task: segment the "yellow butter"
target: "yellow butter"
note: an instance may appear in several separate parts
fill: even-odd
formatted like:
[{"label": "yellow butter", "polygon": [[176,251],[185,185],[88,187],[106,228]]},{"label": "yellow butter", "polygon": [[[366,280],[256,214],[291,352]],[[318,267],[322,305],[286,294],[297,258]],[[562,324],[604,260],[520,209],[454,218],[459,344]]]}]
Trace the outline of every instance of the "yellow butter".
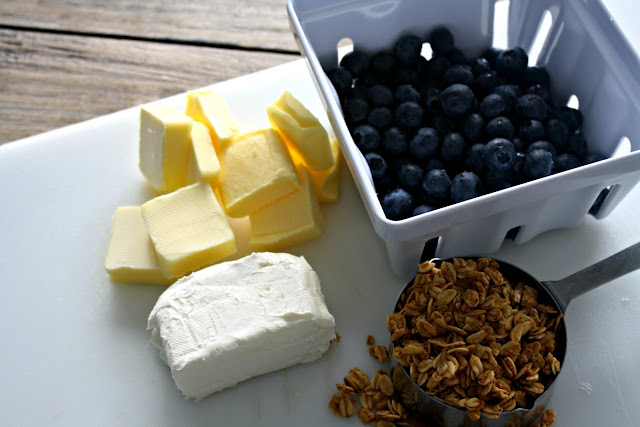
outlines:
[{"label": "yellow butter", "polygon": [[186,185],[186,174],[190,143],[191,119],[175,108],[165,105],[149,105],[141,107],[140,118],[139,151],[139,164],[140,170],[153,187],[160,191],[171,191]]},{"label": "yellow butter", "polygon": [[207,126],[210,132],[214,147],[219,150],[232,140],[238,133],[238,127],[233,116],[226,103],[223,97],[210,91],[193,91],[187,93],[187,102],[185,112],[186,115]]},{"label": "yellow butter", "polygon": [[205,180],[212,184],[216,183],[220,174],[220,164],[217,155],[213,146],[209,131],[205,125],[194,121],[192,125],[191,134],[191,144],[187,172],[187,184],[191,184],[201,180]]},{"label": "yellow butter", "polygon": [[300,188],[300,182],[289,154],[284,143],[277,132],[272,129],[268,128],[239,135],[219,153],[221,172],[219,183],[220,192],[227,214],[232,217],[243,217]]},{"label": "yellow butter", "polygon": [[267,107],[267,114],[272,127],[282,134],[288,144],[299,153],[307,167],[312,170],[324,170],[335,165],[327,132],[316,117],[299,101],[286,90],[277,101]]},{"label": "yellow butter", "polygon": [[137,206],[124,206],[117,209],[113,218],[113,224],[104,264],[106,271],[114,282],[129,283],[169,284],[173,281],[162,274],[152,243],[145,229],[141,214],[141,208]]},{"label": "yellow butter", "polygon": [[[336,138],[331,138],[330,142],[334,159],[334,165],[330,168],[319,171],[309,170],[309,174],[320,203],[333,203],[338,202],[340,190],[340,178],[341,152],[339,144]],[[292,151],[291,154],[296,167],[300,167],[304,166],[304,162],[298,154]]]},{"label": "yellow butter", "polygon": [[233,254],[236,250],[235,238],[225,215],[208,182],[201,181],[182,188],[171,193],[154,198],[142,205],[142,220],[154,246],[162,272],[169,277],[178,277],[212,264],[224,257]]},{"label": "yellow butter", "polygon": [[302,188],[276,201],[253,213],[249,217],[251,232],[250,244],[258,250],[267,251],[277,251],[287,247],[307,241],[318,236],[322,232],[323,221],[318,200],[307,169],[303,167],[299,169],[302,184]]}]

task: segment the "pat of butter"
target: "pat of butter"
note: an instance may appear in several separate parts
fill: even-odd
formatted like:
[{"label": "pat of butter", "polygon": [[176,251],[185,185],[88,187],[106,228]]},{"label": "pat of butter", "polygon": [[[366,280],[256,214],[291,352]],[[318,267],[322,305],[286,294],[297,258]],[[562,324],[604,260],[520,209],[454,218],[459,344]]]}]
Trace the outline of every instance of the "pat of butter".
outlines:
[{"label": "pat of butter", "polygon": [[299,101],[290,93],[285,91],[280,98],[266,109],[269,120],[273,128],[279,131],[284,137],[285,141],[299,153],[308,168],[315,170],[324,170],[335,165],[327,132],[316,117]]},{"label": "pat of butter", "polygon": [[300,172],[302,188],[274,202],[255,212],[249,216],[252,234],[250,244],[257,249],[265,251],[277,251],[289,246],[298,244],[316,237],[321,233],[323,226],[323,221],[317,197],[308,173],[305,167],[301,167]]},{"label": "pat of butter", "polygon": [[209,131],[205,125],[194,121],[192,125],[191,134],[191,144],[187,172],[187,184],[191,184],[201,180],[205,180],[212,184],[216,183],[220,174],[220,164],[210,136]]},{"label": "pat of butter", "polygon": [[143,283],[168,285],[173,281],[162,274],[152,243],[145,229],[141,214],[141,208],[137,206],[118,207],[113,217],[113,224],[104,264],[106,271],[114,282],[129,283]]},{"label": "pat of butter", "polygon": [[[332,155],[334,159],[334,165],[330,168],[318,171],[313,170],[309,170],[309,174],[320,203],[333,203],[337,202],[339,198],[340,182],[340,178],[341,152],[339,144],[336,138],[331,138],[330,141],[332,151]],[[304,162],[300,156],[293,150],[291,154],[294,162],[298,168],[304,166]]]},{"label": "pat of butter", "polygon": [[219,156],[222,170],[219,181],[220,192],[227,214],[232,217],[242,217],[250,214],[272,202],[287,195],[300,188],[300,182],[289,154],[284,143],[277,132],[270,128],[266,128],[243,134],[235,138],[227,147],[220,151]]},{"label": "pat of butter", "polygon": [[201,181],[165,195],[159,196],[142,205],[142,216],[145,227],[153,243],[162,272],[169,277],[178,277],[190,272],[212,264],[224,257],[233,254],[236,250],[235,238],[225,215],[208,182]]},{"label": "pat of butter", "polygon": [[210,91],[193,91],[187,93],[187,102],[185,112],[186,115],[207,126],[211,134],[212,139],[215,149],[219,150],[231,141],[238,133],[238,127],[223,97]]},{"label": "pat of butter", "polygon": [[149,105],[141,107],[140,118],[139,151],[139,167],[142,173],[155,189],[162,191],[172,191],[185,185],[192,119],[188,117],[173,107],[165,105]]}]

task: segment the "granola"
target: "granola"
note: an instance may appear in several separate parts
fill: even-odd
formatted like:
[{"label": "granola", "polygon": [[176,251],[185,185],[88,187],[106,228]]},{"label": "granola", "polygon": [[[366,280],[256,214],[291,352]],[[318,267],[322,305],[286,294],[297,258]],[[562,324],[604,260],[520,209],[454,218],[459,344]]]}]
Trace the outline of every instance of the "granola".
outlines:
[{"label": "granola", "polygon": [[[470,419],[477,420],[481,415],[496,419],[504,412],[520,407],[530,407],[532,401],[546,389],[560,370],[560,363],[553,353],[556,346],[555,334],[562,315],[553,306],[538,303],[538,290],[523,283],[512,283],[501,273],[499,262],[489,258],[469,259],[456,258],[451,262],[442,262],[439,267],[430,261],[420,264],[414,282],[402,296],[397,311],[387,316],[387,326],[395,347],[391,354],[408,372],[411,378],[429,394],[449,404],[466,410]],[[555,420],[555,412],[545,412],[544,425]]]}]

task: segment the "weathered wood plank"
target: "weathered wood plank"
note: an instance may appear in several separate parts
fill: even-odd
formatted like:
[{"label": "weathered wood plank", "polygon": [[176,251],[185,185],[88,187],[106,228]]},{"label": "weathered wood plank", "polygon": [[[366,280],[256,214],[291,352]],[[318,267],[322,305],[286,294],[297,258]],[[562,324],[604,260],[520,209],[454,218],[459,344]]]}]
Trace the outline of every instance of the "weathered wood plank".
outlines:
[{"label": "weathered wood plank", "polygon": [[166,39],[298,52],[288,24],[285,0],[190,0],[186,1],[164,0],[143,1],[135,0],[2,0],[0,7],[0,25],[74,32],[157,39]]},{"label": "weathered wood plank", "polygon": [[297,59],[297,55],[281,54],[158,43],[71,36],[0,29],[0,143],[10,141],[189,90],[260,70]]}]

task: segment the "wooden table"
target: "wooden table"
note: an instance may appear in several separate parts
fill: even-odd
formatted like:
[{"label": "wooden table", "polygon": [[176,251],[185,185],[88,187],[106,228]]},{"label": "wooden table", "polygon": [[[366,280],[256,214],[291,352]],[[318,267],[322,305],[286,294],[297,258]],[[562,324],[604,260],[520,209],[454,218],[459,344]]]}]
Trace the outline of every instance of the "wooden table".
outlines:
[{"label": "wooden table", "polygon": [[137,0],[1,0],[0,5],[0,144],[84,120],[298,59],[299,53],[288,24],[285,0],[156,0],[148,2]]}]

